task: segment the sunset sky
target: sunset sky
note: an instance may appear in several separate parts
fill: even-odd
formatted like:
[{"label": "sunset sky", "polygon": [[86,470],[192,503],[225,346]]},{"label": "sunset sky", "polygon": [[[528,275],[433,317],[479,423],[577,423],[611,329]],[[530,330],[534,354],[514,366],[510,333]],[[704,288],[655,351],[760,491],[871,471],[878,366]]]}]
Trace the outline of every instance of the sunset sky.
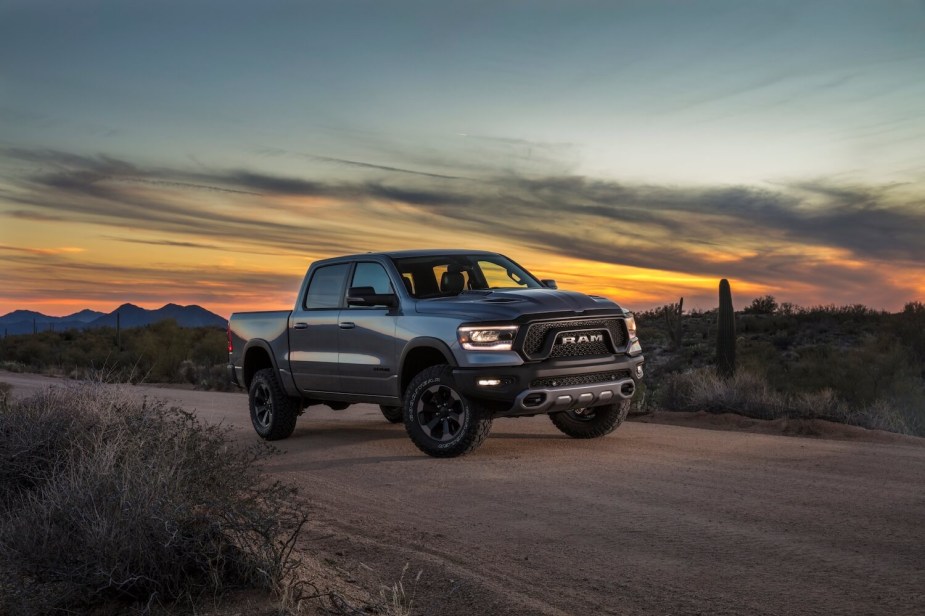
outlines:
[{"label": "sunset sky", "polygon": [[718,280],[730,278],[737,309],[763,294],[803,305],[860,303],[893,311],[925,295],[925,2],[917,0],[850,1],[426,2],[260,2],[0,0],[0,314],[22,307],[60,316],[87,307],[108,312],[127,300],[151,309],[167,303],[197,303],[225,316],[236,310],[287,308],[310,261],[353,252],[413,248],[474,248],[501,251],[560,287],[605,294],[634,310],[685,299],[685,307],[715,307]]}]

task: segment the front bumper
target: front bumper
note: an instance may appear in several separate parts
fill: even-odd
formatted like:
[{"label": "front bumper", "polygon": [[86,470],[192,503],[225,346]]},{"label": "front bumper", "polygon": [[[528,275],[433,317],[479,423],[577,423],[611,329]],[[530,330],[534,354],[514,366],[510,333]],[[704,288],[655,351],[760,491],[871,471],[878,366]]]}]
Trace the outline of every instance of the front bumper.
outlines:
[{"label": "front bumper", "polygon": [[[631,357],[620,355],[604,359],[548,361],[517,366],[482,368],[457,368],[452,372],[460,392],[471,398],[488,402],[488,406],[496,417],[533,415],[605,405],[632,398],[642,374],[643,356]],[[501,381],[496,385],[485,385],[484,381]]]}]

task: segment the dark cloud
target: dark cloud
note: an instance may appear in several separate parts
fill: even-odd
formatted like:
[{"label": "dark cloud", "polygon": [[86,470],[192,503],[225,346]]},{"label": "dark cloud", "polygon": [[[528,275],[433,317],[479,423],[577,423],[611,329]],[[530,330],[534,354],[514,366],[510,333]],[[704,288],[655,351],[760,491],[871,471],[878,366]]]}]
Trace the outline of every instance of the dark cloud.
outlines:
[{"label": "dark cloud", "polygon": [[59,216],[26,210],[13,210],[4,213],[8,216],[21,219],[40,221],[61,221],[65,220],[63,217]]},{"label": "dark cloud", "polygon": [[[101,236],[105,238],[127,243],[146,245],[198,249],[224,252],[228,252],[228,246],[216,244],[207,244],[199,242],[168,240],[150,240],[112,236]],[[297,247],[279,247],[279,250],[269,251],[264,251],[257,249],[249,248],[247,252],[250,254],[273,256],[291,256],[301,254]]]},{"label": "dark cloud", "polygon": [[464,194],[452,192],[442,192],[438,190],[395,187],[376,183],[366,183],[356,188],[355,196],[366,199],[379,199],[399,202],[412,205],[441,207],[452,206],[467,206],[473,203],[473,198]]},{"label": "dark cloud", "polygon": [[[675,245],[699,243],[720,247],[749,247],[761,251],[768,248],[770,238],[801,244],[823,245],[847,250],[863,258],[925,260],[925,208],[921,199],[895,203],[891,187],[855,187],[821,182],[783,187],[778,191],[746,187],[700,188],[637,186],[573,177],[532,179],[498,179],[491,184],[499,190],[488,199],[482,199],[466,212],[481,221],[492,220],[507,230],[528,237],[533,233],[543,234],[535,239],[571,254],[591,248],[606,253],[641,230],[632,225],[645,225],[646,235],[660,229]],[[613,231],[613,239],[604,243],[581,241],[588,224]],[[619,255],[620,263],[629,258],[639,265],[651,266],[666,260],[657,254]],[[505,208],[505,217],[497,216],[501,208]],[[533,223],[539,216],[546,224]]]},{"label": "dark cloud", "polygon": [[164,240],[146,240],[127,238],[112,236],[103,236],[110,239],[122,242],[148,245],[191,248],[211,250],[227,250],[226,248],[215,245],[210,245],[201,243],[184,241]]},{"label": "dark cloud", "polygon": [[[925,263],[925,203],[905,186],[859,186],[827,180],[778,185],[772,189],[745,186],[693,187],[632,184],[573,176],[521,177],[510,175],[447,183],[438,178],[400,175],[381,181],[336,182],[266,174],[253,170],[197,171],[162,169],[150,170],[107,156],[86,157],[51,151],[5,150],[6,157],[35,164],[35,172],[15,180],[17,191],[7,200],[31,207],[9,215],[100,221],[177,235],[180,239],[156,244],[208,248],[207,244],[181,239],[193,236],[252,249],[298,250],[303,246],[331,254],[365,250],[385,238],[366,235],[379,216],[413,225],[432,224],[456,230],[462,238],[503,238],[539,251],[594,261],[703,276],[736,278],[766,285],[796,289],[829,288],[840,297],[850,293],[863,300],[866,289],[890,289],[881,268],[839,264],[834,248],[859,263]],[[301,204],[266,200],[264,196],[324,197],[351,206],[351,215],[359,215],[357,230],[321,228]],[[137,181],[172,189],[215,190],[229,193],[229,201],[220,211],[197,207],[176,198],[136,189]],[[285,224],[257,214],[263,208],[286,210],[294,221]],[[405,204],[411,208],[382,210],[392,203]]]},{"label": "dark cloud", "polygon": [[331,196],[332,190],[322,183],[295,178],[291,178],[267,175],[243,170],[237,170],[224,175],[218,174],[210,176],[202,175],[202,177],[210,177],[217,181],[222,181],[251,190],[269,194],[314,196]]}]

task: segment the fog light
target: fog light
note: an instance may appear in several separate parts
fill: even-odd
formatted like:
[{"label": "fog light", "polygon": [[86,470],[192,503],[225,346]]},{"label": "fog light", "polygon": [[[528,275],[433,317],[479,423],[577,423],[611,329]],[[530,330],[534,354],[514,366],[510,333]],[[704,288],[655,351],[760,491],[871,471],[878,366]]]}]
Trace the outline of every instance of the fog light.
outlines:
[{"label": "fog light", "polygon": [[643,378],[644,374],[643,365],[639,363],[636,367],[636,377],[640,379]]},{"label": "fog light", "polygon": [[487,387],[493,387],[501,385],[502,381],[501,379],[493,378],[488,379],[479,379],[477,382],[478,386]]}]

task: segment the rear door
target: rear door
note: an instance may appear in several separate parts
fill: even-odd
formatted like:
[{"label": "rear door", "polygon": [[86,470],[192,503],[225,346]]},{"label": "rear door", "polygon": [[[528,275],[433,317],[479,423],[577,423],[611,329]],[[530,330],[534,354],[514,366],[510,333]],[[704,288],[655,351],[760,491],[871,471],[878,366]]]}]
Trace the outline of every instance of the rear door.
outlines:
[{"label": "rear door", "polygon": [[[380,396],[399,396],[395,333],[398,310],[394,308],[347,306],[340,311],[339,324],[340,331],[339,358],[342,391],[347,393]],[[348,287],[372,287],[377,294],[395,294],[394,284],[383,265],[376,262],[357,262]]]},{"label": "rear door", "polygon": [[341,391],[338,360],[339,315],[342,309],[347,277],[352,265],[346,262],[318,267],[313,273],[305,295],[291,315],[289,326],[290,364],[297,387],[303,391]]}]

